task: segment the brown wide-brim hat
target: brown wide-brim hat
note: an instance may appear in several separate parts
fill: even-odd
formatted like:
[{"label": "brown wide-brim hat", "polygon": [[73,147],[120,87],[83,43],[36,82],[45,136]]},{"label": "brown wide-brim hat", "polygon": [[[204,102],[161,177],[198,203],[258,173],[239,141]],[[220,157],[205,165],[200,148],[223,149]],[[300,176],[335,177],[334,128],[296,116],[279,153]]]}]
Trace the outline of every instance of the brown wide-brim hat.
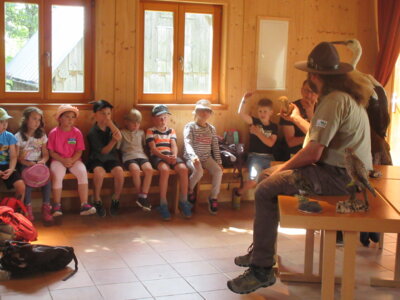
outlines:
[{"label": "brown wide-brim hat", "polygon": [[328,42],[323,42],[314,47],[314,48],[309,55],[307,61],[301,61],[295,63],[295,68],[307,72],[311,73],[331,75],[344,74],[353,71],[354,69],[352,65],[348,63],[340,62],[339,54],[333,44]]}]

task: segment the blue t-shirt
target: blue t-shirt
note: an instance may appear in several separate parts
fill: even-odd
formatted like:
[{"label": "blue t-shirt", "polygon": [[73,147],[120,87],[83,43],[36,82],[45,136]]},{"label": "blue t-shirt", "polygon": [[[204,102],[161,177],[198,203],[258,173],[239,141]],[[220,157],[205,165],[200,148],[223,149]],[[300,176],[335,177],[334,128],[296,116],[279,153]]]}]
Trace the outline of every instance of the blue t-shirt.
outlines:
[{"label": "blue t-shirt", "polygon": [[7,131],[4,131],[4,132],[0,134],[0,165],[8,165],[10,161],[9,153],[9,149],[10,145],[15,145],[17,142],[17,140],[13,134]]}]

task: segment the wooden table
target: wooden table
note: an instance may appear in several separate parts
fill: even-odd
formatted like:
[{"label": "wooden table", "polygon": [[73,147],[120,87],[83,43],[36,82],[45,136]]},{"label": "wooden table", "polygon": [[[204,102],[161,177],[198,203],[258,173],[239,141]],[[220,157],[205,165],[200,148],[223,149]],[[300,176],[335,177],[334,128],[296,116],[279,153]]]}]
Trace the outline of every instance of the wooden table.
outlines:
[{"label": "wooden table", "polygon": [[[381,197],[388,203],[400,214],[400,179],[385,179],[380,178],[371,180],[372,185],[373,185],[380,197]],[[394,278],[393,280],[381,279],[375,277],[371,278],[371,285],[375,286],[394,287],[400,287],[400,235],[398,232],[397,237],[397,242],[396,246],[395,259]],[[400,167],[390,167],[394,170],[400,174]],[[391,173],[394,174],[394,172]]]},{"label": "wooden table", "polygon": [[382,174],[382,176],[378,179],[395,179],[400,180],[400,167],[398,166],[380,165],[374,165],[374,170],[377,170],[381,172]]},{"label": "wooden table", "polygon": [[[280,223],[282,227],[296,228],[304,228],[308,230],[321,230],[323,234],[323,244],[321,272],[320,280],[322,281],[321,290],[321,299],[334,299],[335,268],[336,235],[337,230],[343,231],[344,235],[344,252],[341,294],[341,299],[354,299],[355,269],[355,256],[359,232],[400,232],[400,215],[394,210],[392,206],[379,196],[375,198],[371,195],[370,198],[370,210],[365,213],[341,214],[336,213],[336,205],[337,201],[347,199],[347,196],[339,197],[327,196],[316,198],[320,203],[323,208],[323,212],[319,214],[308,214],[300,212],[297,208],[298,199],[291,196],[279,196]],[[318,276],[310,277],[309,274],[304,274],[303,281],[310,282],[315,282],[319,279]],[[312,270],[312,260],[307,262],[305,269]],[[286,274],[286,279],[290,276]],[[298,277],[298,273],[294,275]]]}]

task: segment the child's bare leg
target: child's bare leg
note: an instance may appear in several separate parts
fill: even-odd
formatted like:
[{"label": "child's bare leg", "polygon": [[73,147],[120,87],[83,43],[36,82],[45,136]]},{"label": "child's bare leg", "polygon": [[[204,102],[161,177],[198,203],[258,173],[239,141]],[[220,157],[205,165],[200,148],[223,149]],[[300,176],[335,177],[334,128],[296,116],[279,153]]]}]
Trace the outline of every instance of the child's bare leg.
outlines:
[{"label": "child's bare leg", "polygon": [[142,168],[144,175],[143,184],[141,189],[141,193],[148,194],[150,187],[152,179],[153,173],[153,169],[150,163],[151,162],[147,162],[143,164],[142,164],[141,168]]},{"label": "child's bare leg", "polygon": [[188,170],[185,164],[184,163],[180,163],[176,165],[174,169],[178,173],[179,177],[180,185],[180,201],[185,201],[187,200],[188,186]]},{"label": "child's bare leg", "polygon": [[124,176],[122,167],[119,166],[115,166],[111,171],[112,176],[113,174],[114,180],[114,194],[115,200],[119,200],[122,190],[124,182]]},{"label": "child's bare leg", "polygon": [[88,202],[88,184],[78,184],[78,192],[80,200],[81,205]]},{"label": "child's bare leg", "polygon": [[52,189],[53,198],[53,202],[56,204],[60,204],[61,202],[61,198],[62,190],[61,188],[59,189]]},{"label": "child's bare leg", "polygon": [[24,180],[17,180],[13,185],[16,191],[16,198],[22,200],[20,201],[24,202],[25,190],[25,185],[23,181]]},{"label": "child's bare leg", "polygon": [[94,200],[96,201],[100,201],[101,199],[101,194],[100,196],[102,186],[106,172],[103,167],[95,167],[93,171],[94,177],[93,175],[94,194]]},{"label": "child's bare leg", "polygon": [[163,204],[167,204],[167,195],[168,183],[170,168],[166,163],[162,162],[160,162],[157,167],[160,173],[159,177],[160,193],[160,203]]},{"label": "child's bare leg", "polygon": [[253,180],[248,180],[244,183],[243,187],[238,190],[238,193],[241,195],[248,190],[253,188],[256,187],[257,183],[257,181]]},{"label": "child's bare leg", "polygon": [[140,170],[139,166],[135,163],[131,163],[129,166],[129,170],[131,174],[132,178],[133,184],[137,192],[137,193],[141,193],[141,185]]}]

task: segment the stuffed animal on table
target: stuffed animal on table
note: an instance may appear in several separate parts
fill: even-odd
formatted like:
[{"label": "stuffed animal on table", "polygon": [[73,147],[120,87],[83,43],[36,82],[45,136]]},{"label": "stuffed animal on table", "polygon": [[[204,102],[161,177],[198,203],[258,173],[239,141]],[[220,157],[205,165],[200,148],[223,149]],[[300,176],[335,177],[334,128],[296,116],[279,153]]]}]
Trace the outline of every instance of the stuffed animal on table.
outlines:
[{"label": "stuffed animal on table", "polygon": [[322,211],[322,207],[318,202],[313,200],[311,202],[308,197],[314,195],[313,183],[301,174],[301,172],[295,170],[291,177],[292,184],[298,189],[299,193],[294,196],[298,199],[298,209],[303,212],[310,213],[318,213]]},{"label": "stuffed animal on table", "polygon": [[[376,192],[369,182],[369,173],[364,164],[357,156],[352,148],[345,148],[345,167],[348,174],[352,181],[347,186],[352,189],[350,191],[350,196],[348,200],[344,201],[339,201],[336,206],[336,211],[340,213],[363,212],[367,211],[369,207],[367,189],[376,197]],[[356,194],[357,190],[362,192],[364,199],[362,200],[357,199]]]}]

